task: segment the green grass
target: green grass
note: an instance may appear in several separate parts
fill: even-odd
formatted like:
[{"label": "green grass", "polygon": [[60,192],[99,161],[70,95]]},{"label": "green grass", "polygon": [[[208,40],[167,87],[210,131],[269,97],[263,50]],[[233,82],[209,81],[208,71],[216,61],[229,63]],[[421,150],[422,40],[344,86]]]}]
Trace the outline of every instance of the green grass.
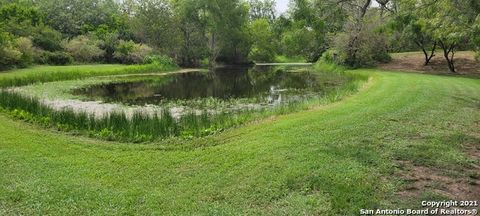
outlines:
[{"label": "green grass", "polygon": [[54,81],[71,80],[97,76],[102,76],[122,74],[130,74],[154,72],[162,72],[175,70],[178,67],[154,64],[148,65],[107,65],[86,65],[64,66],[38,66],[30,68],[8,71],[0,72],[0,87],[20,86],[35,83],[50,82]]},{"label": "green grass", "polygon": [[308,61],[305,58],[301,57],[290,57],[282,55],[277,55],[276,57],[275,55],[274,62],[277,63],[305,63]]},{"label": "green grass", "polygon": [[[397,160],[409,161],[414,164],[435,168],[458,178],[469,178],[464,170],[480,164],[478,159],[467,155],[466,145],[474,145],[478,150],[480,141],[478,128],[480,120],[480,80],[464,78],[388,72],[373,70],[359,70],[352,73],[370,75],[371,80],[367,87],[357,94],[338,102],[313,109],[264,120],[208,137],[189,140],[171,140],[154,144],[123,144],[76,137],[30,125],[0,115],[0,215],[144,215],[343,215],[357,215],[360,208],[390,207],[397,208],[412,200],[394,194],[404,186]],[[430,197],[435,188],[430,188],[422,197]],[[418,208],[419,202],[409,208]]]}]

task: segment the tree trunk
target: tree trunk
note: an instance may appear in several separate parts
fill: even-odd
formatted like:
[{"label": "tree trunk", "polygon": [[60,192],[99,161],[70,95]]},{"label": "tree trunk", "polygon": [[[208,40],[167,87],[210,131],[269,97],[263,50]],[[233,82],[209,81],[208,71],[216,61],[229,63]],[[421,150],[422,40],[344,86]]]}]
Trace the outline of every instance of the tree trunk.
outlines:
[{"label": "tree trunk", "polygon": [[216,40],[216,36],[215,33],[212,32],[211,34],[210,49],[211,52],[209,60],[209,66],[211,69],[215,68],[216,64],[216,60],[219,54],[219,50],[218,45]]},{"label": "tree trunk", "polygon": [[452,50],[451,54],[452,53],[451,57],[448,56],[448,54],[446,54],[446,58],[450,72],[455,73],[456,73],[456,71],[454,63],[454,53]]},{"label": "tree trunk", "polygon": [[456,71],[454,63],[454,59],[455,51],[454,53],[455,44],[452,44],[448,45],[440,41],[440,44],[444,52],[444,56],[447,62],[450,72],[455,73],[456,73]]},{"label": "tree trunk", "polygon": [[424,66],[426,66],[430,63],[431,59],[435,56],[435,52],[437,44],[435,41],[431,50],[430,54],[428,54],[428,53],[424,46],[422,46],[422,50],[424,54],[425,58],[425,61]]},{"label": "tree trunk", "polygon": [[430,55],[428,52],[423,41],[415,41],[415,45],[416,43],[418,47],[421,48],[424,55],[425,60],[424,65],[425,66],[427,66],[430,62],[431,60],[434,56],[437,44],[438,43],[434,42],[432,49],[430,53]]}]

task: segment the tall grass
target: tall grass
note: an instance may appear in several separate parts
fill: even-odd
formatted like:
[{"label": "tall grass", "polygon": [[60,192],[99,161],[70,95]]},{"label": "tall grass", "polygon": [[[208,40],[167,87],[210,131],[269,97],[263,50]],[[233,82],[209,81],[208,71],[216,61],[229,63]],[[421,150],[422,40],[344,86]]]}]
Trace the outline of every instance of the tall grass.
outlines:
[{"label": "tall grass", "polygon": [[39,123],[48,127],[54,127],[63,131],[73,131],[110,140],[114,140],[132,142],[142,142],[176,136],[189,137],[195,137],[202,136],[214,133],[228,127],[246,122],[247,118],[242,118],[229,113],[211,114],[207,112],[203,112],[199,115],[194,113],[188,113],[177,119],[172,116],[169,111],[165,111],[160,114],[149,115],[141,113],[134,113],[131,117],[127,117],[124,112],[115,112],[100,118],[93,115],[82,112],[76,112],[71,109],[56,110],[44,105],[35,98],[25,96],[14,92],[4,91],[0,91],[0,106],[14,117],[28,122]]},{"label": "tall grass", "polygon": [[123,74],[130,74],[155,72],[176,70],[178,67],[170,65],[154,64],[150,64],[146,65],[129,65],[127,66],[121,65],[103,68],[100,64],[98,68],[89,66],[87,67],[82,66],[70,67],[57,67],[65,69],[40,70],[36,71],[34,67],[28,70],[16,73],[8,73],[0,74],[0,88],[4,87],[21,86],[36,83],[50,82],[57,81],[70,80],[98,76],[103,76]]}]

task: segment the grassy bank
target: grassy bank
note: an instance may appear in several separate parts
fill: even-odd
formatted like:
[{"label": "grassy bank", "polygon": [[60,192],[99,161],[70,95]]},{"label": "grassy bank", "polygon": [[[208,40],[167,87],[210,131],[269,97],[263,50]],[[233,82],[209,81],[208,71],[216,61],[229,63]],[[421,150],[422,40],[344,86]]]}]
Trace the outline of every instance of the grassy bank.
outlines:
[{"label": "grassy bank", "polygon": [[276,57],[275,55],[274,62],[277,63],[305,63],[308,61],[303,57],[289,57],[282,55],[277,55]]},{"label": "grassy bank", "polygon": [[[372,80],[368,87],[359,93],[339,102],[318,108],[277,117],[201,139],[161,142],[156,145],[137,145],[114,143],[69,136],[13,120],[1,114],[0,123],[0,215],[20,214],[29,215],[81,215],[146,214],[169,215],[189,214],[208,215],[236,215],[240,214],[259,215],[358,215],[359,209],[383,207],[396,208],[404,207],[417,208],[422,200],[453,198],[461,200],[478,198],[476,191],[475,178],[478,174],[480,138],[478,131],[479,122],[480,80],[457,77],[449,77],[364,70],[353,72],[371,76]],[[424,180],[414,180],[423,173],[429,174],[428,186],[411,188]],[[443,179],[462,184],[463,192],[454,191]],[[184,146],[169,150],[168,146]]]},{"label": "grassy bank", "polygon": [[149,65],[86,65],[64,66],[40,66],[24,69],[0,72],[0,88],[3,87],[20,86],[35,83],[48,82],[66,80],[71,80],[90,77],[123,74],[150,73],[148,72],[163,72],[177,69],[177,67],[154,64]]}]

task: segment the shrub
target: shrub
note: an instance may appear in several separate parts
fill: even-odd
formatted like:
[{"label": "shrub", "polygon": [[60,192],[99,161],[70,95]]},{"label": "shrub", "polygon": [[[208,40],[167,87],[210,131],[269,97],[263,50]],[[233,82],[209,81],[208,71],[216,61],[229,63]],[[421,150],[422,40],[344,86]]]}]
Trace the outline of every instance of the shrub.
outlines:
[{"label": "shrub", "polygon": [[337,63],[346,65],[352,67],[372,66],[379,62],[387,62],[392,59],[388,53],[388,40],[380,21],[373,17],[369,17],[370,20],[365,22],[362,29],[358,32],[358,27],[353,23],[348,23],[345,28],[346,28],[344,33],[338,34],[334,40],[334,48],[338,53],[338,59]]},{"label": "shrub", "polygon": [[320,59],[320,62],[327,63],[339,63],[339,59],[338,52],[336,50],[332,49],[329,49],[323,53]]},{"label": "shrub", "polygon": [[260,48],[256,46],[253,46],[248,56],[249,58],[250,59],[256,62],[270,62],[274,61],[275,55],[274,53],[269,50],[265,50]]},{"label": "shrub", "polygon": [[33,36],[33,42],[35,46],[44,50],[54,52],[52,51],[57,51],[62,50],[62,45],[61,47],[62,39],[62,34],[59,32],[48,27],[39,27],[37,31]]},{"label": "shrub", "polygon": [[146,56],[143,63],[146,64],[155,64],[167,66],[177,66],[176,62],[171,58],[167,56],[163,55],[149,55],[147,56]]},{"label": "shrub", "polygon": [[17,64],[21,67],[25,67],[32,64],[33,63],[34,51],[33,45],[32,41],[28,38],[24,37],[19,37],[21,38],[16,39],[16,45],[17,49],[21,54]]},{"label": "shrub", "polygon": [[73,59],[71,55],[65,52],[57,51],[58,52],[53,52],[45,51],[41,57],[41,63],[45,64],[56,65],[67,65],[72,63],[73,61]]},{"label": "shrub", "polygon": [[16,67],[25,67],[33,63],[34,49],[32,45],[32,41],[28,38],[23,37],[15,38],[9,34],[4,32],[2,34],[0,31],[0,69],[6,69]]},{"label": "shrub", "polygon": [[100,58],[104,55],[104,51],[99,48],[101,41],[87,37],[89,36],[80,35],[67,42],[64,46],[68,53],[73,57],[75,61],[82,62],[92,62],[96,60],[100,60]]},{"label": "shrub", "polygon": [[114,55],[115,59],[120,62],[126,64],[142,64],[147,56],[152,53],[152,48],[146,45],[142,44],[138,44],[130,40],[131,41],[126,41],[120,40],[115,50]]},{"label": "shrub", "polygon": [[0,69],[6,69],[14,67],[16,64],[20,59],[22,55],[23,54],[14,47],[10,45],[8,45],[6,46],[0,47]]}]

